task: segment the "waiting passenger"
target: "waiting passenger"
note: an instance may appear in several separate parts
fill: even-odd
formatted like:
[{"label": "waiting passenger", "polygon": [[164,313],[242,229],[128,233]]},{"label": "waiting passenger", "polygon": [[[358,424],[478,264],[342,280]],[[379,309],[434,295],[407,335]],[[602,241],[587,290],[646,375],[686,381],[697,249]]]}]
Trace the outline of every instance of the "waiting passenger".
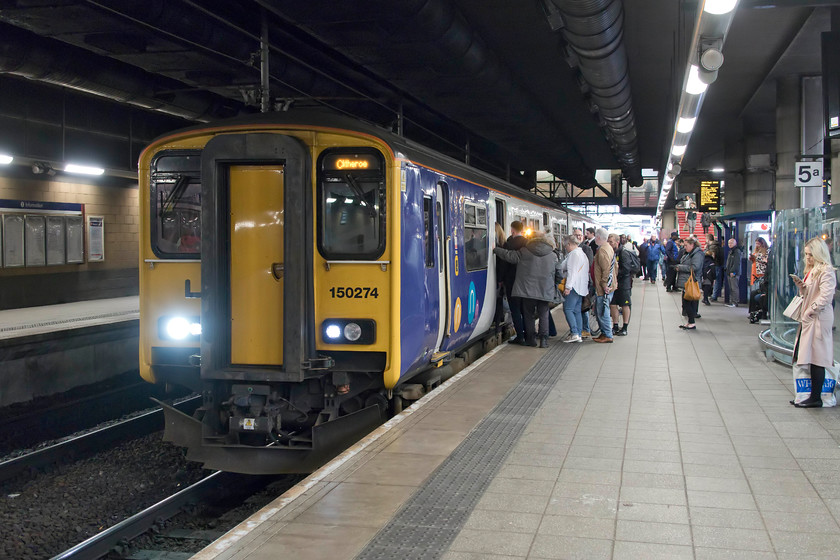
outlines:
[{"label": "waiting passenger", "polygon": [[581,301],[581,316],[582,324],[581,339],[590,339],[590,314],[591,304],[587,305],[585,303],[594,299],[594,284],[592,284],[592,279],[591,272],[594,259],[594,255],[589,243],[585,242],[583,231],[579,228],[574,228],[574,236],[578,242],[578,246],[586,256],[588,261],[587,274],[588,272],[588,291],[582,294]]},{"label": "waiting passenger", "polygon": [[730,289],[730,301],[726,307],[738,307],[739,299],[739,281],[741,273],[741,252],[737,245],[737,240],[733,238],[729,238],[728,245],[730,250],[726,260],[725,273]]},{"label": "waiting passenger", "polygon": [[701,278],[704,259],[704,254],[696,237],[690,236],[685,242],[685,252],[680,263],[675,267],[678,274],[676,282],[676,288],[682,290],[682,314],[687,317],[687,323],[679,325],[680,329],[691,330],[695,330],[695,319],[698,315],[699,300],[689,300],[685,298],[685,285],[689,278],[693,270],[695,282]]},{"label": "waiting passenger", "polygon": [[[581,309],[581,301],[589,292],[589,263],[577,235],[564,237],[564,245],[567,255],[563,263],[565,270],[565,286],[564,292],[565,300],[563,304],[564,313],[570,328],[570,334],[562,341],[566,343],[576,343],[582,341],[583,323],[583,315]],[[588,329],[588,312],[587,314],[587,331]]]},{"label": "waiting passenger", "polygon": [[834,312],[832,304],[836,287],[836,273],[832,265],[828,247],[822,239],[815,237],[806,243],[804,251],[805,261],[805,277],[801,279],[793,274],[792,278],[803,298],[793,357],[795,363],[802,366],[810,365],[811,383],[811,395],[805,400],[798,403],[791,401],[797,407],[822,407],[821,391],[825,380],[825,367],[833,367],[833,334]]},{"label": "waiting passenger", "polygon": [[616,286],[615,254],[611,245],[607,242],[608,232],[603,228],[597,228],[595,240],[599,250],[595,253],[594,280],[596,295],[596,315],[602,333],[592,341],[601,343],[613,343],[613,336],[610,313],[610,303]]},{"label": "waiting passenger", "polygon": [[[617,277],[617,287],[611,298],[610,311],[613,333],[617,336],[626,336],[631,313],[631,299],[632,285],[634,273],[631,255],[626,243],[622,245],[619,237],[611,233],[608,237],[608,242],[614,250],[616,255]],[[620,329],[618,323],[619,313],[622,318],[622,325]]]},{"label": "waiting passenger", "polygon": [[[553,239],[536,230],[525,246],[517,250],[494,248],[494,253],[507,262],[517,265],[514,285],[511,292],[514,297],[522,298],[522,305],[524,318],[525,344],[529,346],[537,346],[537,335],[540,348],[547,348],[549,331],[548,324],[549,303],[554,299],[556,288],[555,277],[558,261],[554,252]],[[535,321],[539,317],[539,333],[535,328]]]}]

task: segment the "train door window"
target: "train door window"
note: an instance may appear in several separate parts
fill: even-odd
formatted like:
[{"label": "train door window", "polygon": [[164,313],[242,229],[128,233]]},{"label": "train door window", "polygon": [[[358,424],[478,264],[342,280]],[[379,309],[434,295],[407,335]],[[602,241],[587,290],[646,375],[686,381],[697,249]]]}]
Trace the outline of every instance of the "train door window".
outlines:
[{"label": "train door window", "polygon": [[546,230],[547,231],[548,231],[549,225],[549,215],[546,211],[543,214],[543,222],[542,222]]},{"label": "train door window", "polygon": [[465,250],[466,266],[468,271],[483,269],[487,267],[488,257],[488,228],[486,207],[471,203],[465,201],[464,216]]},{"label": "train door window", "polygon": [[423,196],[424,223],[424,235],[425,263],[427,268],[432,268],[435,266],[434,247],[435,249],[433,226],[434,222],[433,217],[433,208],[431,196]]},{"label": "train door window", "polygon": [[200,170],[200,151],[196,150],[162,151],[151,163],[151,222],[152,249],[157,256],[163,258],[195,258],[200,255],[201,243],[201,193]]},{"label": "train door window", "polygon": [[377,259],[385,250],[386,215],[385,164],[382,154],[374,148],[337,148],[326,150],[320,155],[318,165],[318,196],[317,209],[318,225],[317,229],[319,250],[324,257],[330,259]]},{"label": "train door window", "polygon": [[561,233],[561,228],[559,222],[553,222],[552,225],[552,232],[555,239],[556,247],[562,248],[561,237],[565,232]]},{"label": "train door window", "polygon": [[506,215],[506,204],[504,200],[497,198],[495,202],[496,214],[496,221],[505,231],[507,230]]}]

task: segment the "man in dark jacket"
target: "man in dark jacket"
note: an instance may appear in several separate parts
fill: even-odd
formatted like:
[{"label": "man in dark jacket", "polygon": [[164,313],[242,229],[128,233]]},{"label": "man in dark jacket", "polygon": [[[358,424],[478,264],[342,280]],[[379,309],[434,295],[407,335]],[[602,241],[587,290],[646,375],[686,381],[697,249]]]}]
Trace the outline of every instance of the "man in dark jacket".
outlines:
[{"label": "man in dark jacket", "polygon": [[729,253],[726,261],[725,270],[725,274],[728,282],[730,293],[728,307],[737,307],[739,302],[739,283],[741,272],[741,253],[738,247],[736,239],[730,238],[728,241]]},{"label": "man in dark jacket", "polygon": [[[615,336],[626,336],[631,313],[631,296],[633,273],[629,251],[621,245],[619,237],[611,233],[608,237],[608,243],[615,250],[617,265],[617,288],[612,297],[610,304],[610,312],[613,325],[613,332]],[[623,325],[619,328],[618,322],[619,311],[622,315]]]},{"label": "man in dark jacket", "polygon": [[649,245],[649,241],[647,239],[638,247],[639,255],[639,260],[641,264],[641,278],[643,281],[647,279],[647,262]]},{"label": "man in dark jacket", "polygon": [[665,247],[666,270],[667,272],[665,282],[666,292],[674,291],[675,287],[677,272],[676,267],[679,262],[679,248],[677,244],[677,240],[680,235],[676,232],[672,232],[670,235],[670,239]]},{"label": "man in dark jacket", "polygon": [[[504,284],[506,294],[508,301],[516,336],[514,343],[521,344],[525,343],[525,326],[521,298],[512,295],[514,285],[516,277],[517,265],[503,260],[503,265],[502,270],[499,274]],[[524,226],[521,221],[513,221],[510,225],[511,234],[506,241],[503,248],[507,250],[511,250],[515,251],[525,246],[528,240],[523,236]]]}]

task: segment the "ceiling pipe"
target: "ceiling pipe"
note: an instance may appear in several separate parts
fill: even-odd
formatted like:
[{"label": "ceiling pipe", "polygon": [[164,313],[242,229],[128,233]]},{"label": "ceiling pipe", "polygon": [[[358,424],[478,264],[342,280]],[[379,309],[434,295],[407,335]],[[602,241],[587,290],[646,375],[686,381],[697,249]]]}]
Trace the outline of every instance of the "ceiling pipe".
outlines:
[{"label": "ceiling pipe", "polygon": [[163,79],[136,68],[102,57],[91,55],[88,51],[54,40],[44,38],[12,26],[2,25],[0,35],[0,72],[61,86],[103,97],[115,101],[199,122],[206,122],[219,118],[234,116],[239,113],[242,105],[209,93],[178,91],[184,89],[184,85],[174,80]]},{"label": "ceiling pipe", "polygon": [[628,182],[634,187],[643,184],[640,165],[628,69],[628,59],[623,40],[624,11],[621,0],[550,0],[562,18],[563,25],[561,29],[565,40],[575,53],[579,70],[588,87],[588,93],[604,126],[604,132]]}]

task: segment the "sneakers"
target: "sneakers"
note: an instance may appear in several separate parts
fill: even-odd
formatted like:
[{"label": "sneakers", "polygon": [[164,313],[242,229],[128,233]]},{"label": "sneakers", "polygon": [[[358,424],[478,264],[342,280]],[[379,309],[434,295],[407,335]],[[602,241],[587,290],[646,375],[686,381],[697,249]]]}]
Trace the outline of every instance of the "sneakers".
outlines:
[{"label": "sneakers", "polygon": [[710,306],[711,304],[709,300],[707,299],[703,299],[702,302],[705,305]]},{"label": "sneakers", "polygon": [[591,336],[589,331],[582,331],[581,335],[580,336],[581,339],[589,339]]},{"label": "sneakers", "polygon": [[582,337],[579,335],[570,334],[561,342],[568,343],[578,343],[582,342]]},{"label": "sneakers", "polygon": [[615,330],[614,331],[614,335],[617,336],[627,336],[627,326],[625,325],[620,328],[621,329]]},{"label": "sneakers", "polygon": [[729,303],[725,305],[727,306],[725,307],[733,308],[737,307],[737,304],[733,303]]}]

